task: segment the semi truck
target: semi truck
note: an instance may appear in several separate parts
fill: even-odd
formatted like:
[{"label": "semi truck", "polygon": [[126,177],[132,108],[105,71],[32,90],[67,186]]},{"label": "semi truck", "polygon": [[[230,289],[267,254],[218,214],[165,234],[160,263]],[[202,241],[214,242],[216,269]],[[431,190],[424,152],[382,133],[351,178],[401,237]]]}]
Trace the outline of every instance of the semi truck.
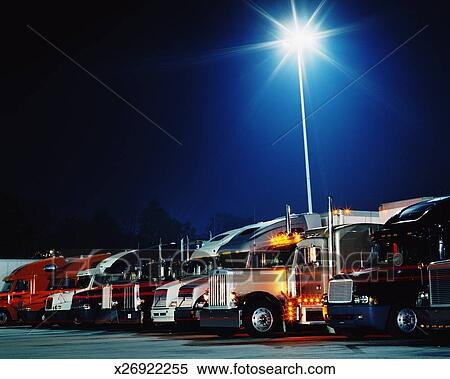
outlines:
[{"label": "semi truck", "polygon": [[64,291],[67,288],[73,288],[77,272],[81,269],[86,269],[103,258],[94,255],[85,257],[83,256],[75,258],[54,257],[36,261],[18,268],[5,278],[3,287],[0,296],[0,323],[4,324],[12,322],[34,323],[41,322],[43,317],[46,298],[52,294]]},{"label": "semi truck", "polygon": [[327,249],[330,240],[328,228],[314,228],[303,233],[293,232],[287,221],[285,232],[273,235],[267,247],[248,251],[238,255],[232,254],[226,268],[215,269],[209,273],[207,303],[200,312],[200,326],[208,328],[213,328],[219,335],[232,334],[243,328],[248,334],[257,337],[271,336],[278,331],[285,331],[287,327],[296,324],[324,324],[321,304],[326,282],[337,259],[335,251],[339,253],[339,258],[351,265],[370,250],[370,235],[379,225],[372,224],[341,225],[334,230],[331,226],[332,245],[335,249]]},{"label": "semi truck", "polygon": [[324,298],[324,312],[327,322],[337,333],[355,337],[359,337],[370,331],[386,333],[403,338],[417,334],[418,318],[416,306],[417,295],[428,280],[427,264],[442,258],[444,241],[448,241],[450,222],[450,197],[441,197],[417,203],[404,209],[390,219],[373,235],[374,251],[368,263],[370,267],[363,270],[337,275],[330,280],[327,294]]}]

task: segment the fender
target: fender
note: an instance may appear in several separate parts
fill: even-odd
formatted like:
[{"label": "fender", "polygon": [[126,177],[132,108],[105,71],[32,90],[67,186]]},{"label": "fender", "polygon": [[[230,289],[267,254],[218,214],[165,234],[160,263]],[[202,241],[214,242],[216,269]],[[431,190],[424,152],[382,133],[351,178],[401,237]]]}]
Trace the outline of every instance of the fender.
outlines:
[{"label": "fender", "polygon": [[3,304],[1,305],[0,306],[0,310],[2,310],[6,311],[9,315],[10,318],[12,322],[16,322],[18,320],[18,316],[16,310],[12,307],[8,305],[4,304]]},{"label": "fender", "polygon": [[271,294],[266,292],[261,291],[257,291],[255,292],[249,293],[242,296],[240,300],[240,304],[244,305],[244,306],[251,303],[262,301],[266,301],[272,304],[278,309],[281,311],[283,306],[281,301],[277,298]]}]

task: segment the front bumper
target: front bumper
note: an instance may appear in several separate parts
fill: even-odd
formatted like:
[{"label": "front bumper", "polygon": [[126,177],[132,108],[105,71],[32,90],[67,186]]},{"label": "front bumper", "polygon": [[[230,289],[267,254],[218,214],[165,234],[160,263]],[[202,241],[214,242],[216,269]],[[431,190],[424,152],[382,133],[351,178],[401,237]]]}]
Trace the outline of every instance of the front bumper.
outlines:
[{"label": "front bumper", "polygon": [[176,323],[187,323],[198,322],[200,319],[200,314],[201,310],[199,309],[187,308],[176,308],[175,312],[174,317]]},{"label": "front bumper", "polygon": [[419,307],[416,309],[420,325],[426,330],[441,331],[450,331],[450,307],[427,307],[421,308]]},{"label": "front bumper", "polygon": [[71,310],[48,310],[44,312],[45,323],[49,324],[56,323],[56,324],[60,323],[64,323],[64,324],[73,322],[73,314]]},{"label": "front bumper", "polygon": [[373,330],[381,332],[385,332],[390,309],[390,305],[346,304],[327,304],[324,309],[324,314],[326,314],[326,321],[328,325],[335,329],[356,329]]},{"label": "front bumper", "polygon": [[40,323],[44,320],[42,320],[43,313],[42,311],[22,310],[18,310],[17,313],[18,321],[19,319],[22,323],[29,324],[33,324]]},{"label": "front bumper", "polygon": [[322,306],[305,306],[303,305],[300,309],[300,316],[299,323],[303,325],[318,325],[325,324],[325,321],[323,317]]},{"label": "front bumper", "polygon": [[159,308],[153,308],[151,311],[151,318],[154,323],[175,323],[175,307],[167,307],[161,308],[163,307]]},{"label": "front bumper", "polygon": [[242,310],[235,308],[230,309],[202,309],[200,312],[200,326],[210,328],[240,328],[242,325]]},{"label": "front bumper", "polygon": [[142,311],[138,310],[127,310],[107,309],[103,309],[98,311],[95,317],[94,323],[99,325],[116,324],[123,324],[121,325],[130,324],[136,324],[138,325],[143,323],[143,315]]}]

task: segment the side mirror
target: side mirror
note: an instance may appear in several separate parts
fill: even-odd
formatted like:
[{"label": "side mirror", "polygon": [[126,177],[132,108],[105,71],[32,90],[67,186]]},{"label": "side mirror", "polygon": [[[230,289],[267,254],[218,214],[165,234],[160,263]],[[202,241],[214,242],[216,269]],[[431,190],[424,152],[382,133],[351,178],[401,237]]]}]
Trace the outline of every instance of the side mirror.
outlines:
[{"label": "side mirror", "polygon": [[46,272],[52,272],[56,271],[57,267],[55,264],[48,264],[46,265],[45,265],[43,269],[45,273]]}]

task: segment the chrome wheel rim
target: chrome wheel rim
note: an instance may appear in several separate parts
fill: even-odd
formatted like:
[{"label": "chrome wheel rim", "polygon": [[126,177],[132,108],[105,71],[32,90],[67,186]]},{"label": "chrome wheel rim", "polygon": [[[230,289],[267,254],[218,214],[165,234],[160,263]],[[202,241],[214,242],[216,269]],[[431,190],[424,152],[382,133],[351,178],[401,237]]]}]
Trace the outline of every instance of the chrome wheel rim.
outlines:
[{"label": "chrome wheel rim", "polygon": [[415,312],[411,309],[409,308],[404,308],[400,310],[399,311],[397,315],[397,324],[401,332],[406,333],[408,334],[413,332],[416,328],[417,324],[417,316]]},{"label": "chrome wheel rim", "polygon": [[262,307],[261,308],[257,308],[253,313],[252,318],[252,324],[255,329],[259,332],[263,333],[269,331],[271,328],[273,324],[273,316],[271,312],[268,308]]}]

